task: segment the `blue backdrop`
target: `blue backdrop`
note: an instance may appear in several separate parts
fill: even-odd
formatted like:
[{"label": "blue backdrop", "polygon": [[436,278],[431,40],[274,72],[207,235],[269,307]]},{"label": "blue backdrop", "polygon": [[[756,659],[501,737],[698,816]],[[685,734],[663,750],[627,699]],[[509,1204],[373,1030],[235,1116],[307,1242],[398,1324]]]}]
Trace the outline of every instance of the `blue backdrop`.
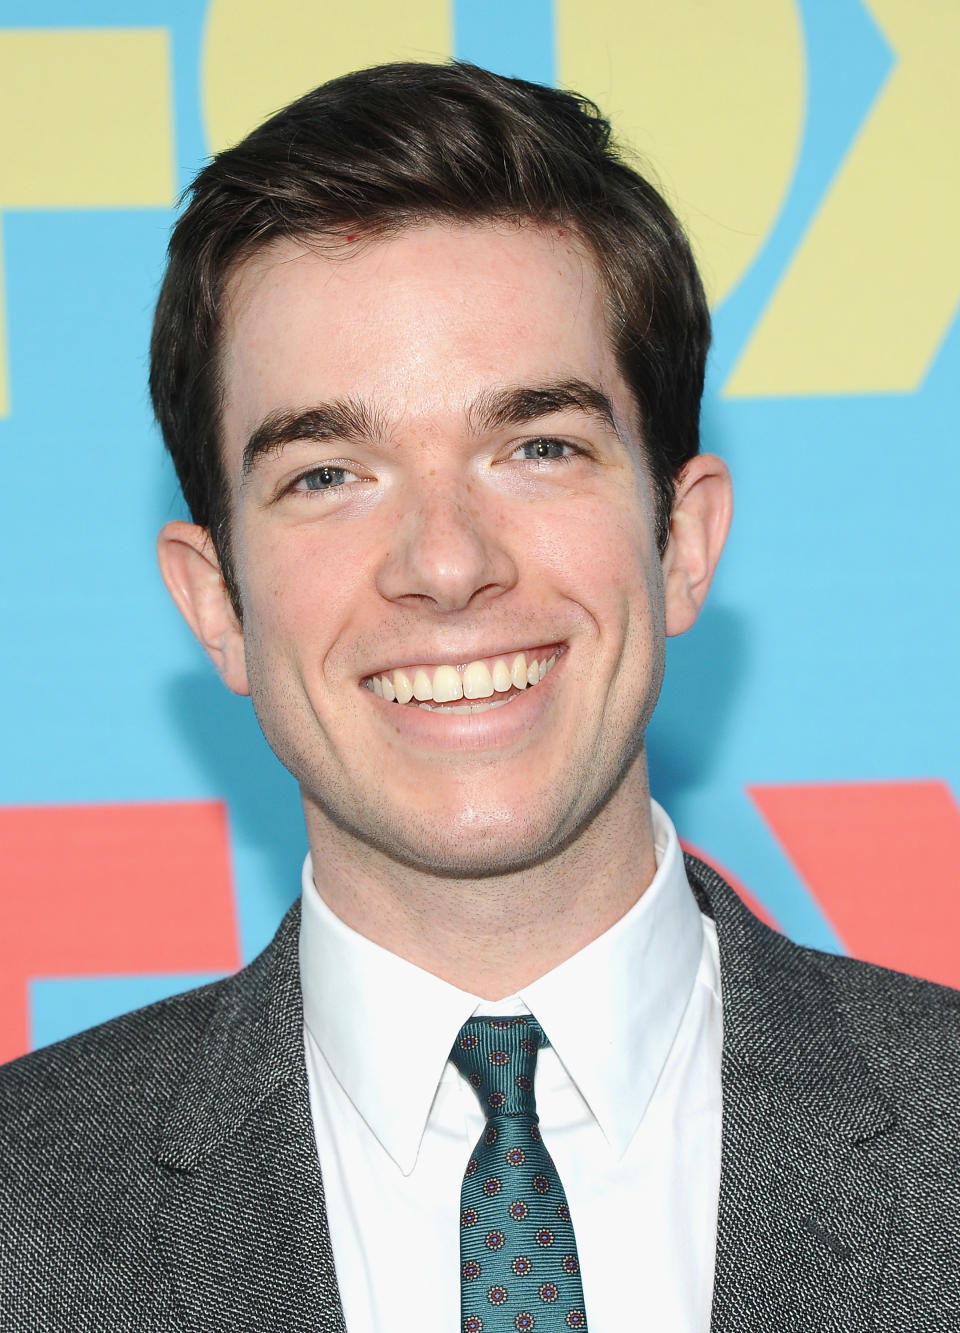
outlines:
[{"label": "blue backdrop", "polygon": [[[803,820],[811,792],[864,797],[894,781],[913,792],[927,847],[953,875],[960,867],[960,777],[957,385],[958,94],[947,63],[960,31],[954,0],[914,7],[891,0],[742,0],[728,5],[459,0],[453,6],[357,4],[349,16],[321,4],[174,0],[9,0],[0,6],[0,101],[8,144],[0,150],[0,560],[3,606],[1,803],[12,829],[21,811],[49,810],[53,844],[61,808],[225,801],[241,956],[260,950],[298,887],[304,839],[295,786],[266,749],[247,702],[227,694],[169,603],[155,567],[154,534],[182,505],[148,410],[145,387],[148,332],[176,195],[209,154],[285,99],[342,68],[395,56],[443,59],[452,54],[540,81],[575,82],[600,102],[652,166],[690,225],[714,295],[716,337],[704,414],[704,443],[731,463],[739,505],[729,549],[702,623],[669,648],[667,684],[650,736],[653,787],[687,839],[719,861],[791,936],[824,949],[858,948],[855,928],[839,929],[829,872],[817,879],[833,839],[848,860],[850,834]],[[198,967],[84,964],[21,961],[29,1041],[42,1043],[198,979]],[[65,844],[39,885],[21,871],[15,838],[0,855],[4,919],[27,954],[32,931],[57,931],[59,905],[98,872]],[[907,883],[878,886],[904,895],[930,940],[960,925],[929,866]],[[901,903],[861,945],[896,963]],[[906,836],[881,803],[863,858]],[[902,845],[890,864],[914,866]],[[135,869],[123,891],[143,891]]]}]

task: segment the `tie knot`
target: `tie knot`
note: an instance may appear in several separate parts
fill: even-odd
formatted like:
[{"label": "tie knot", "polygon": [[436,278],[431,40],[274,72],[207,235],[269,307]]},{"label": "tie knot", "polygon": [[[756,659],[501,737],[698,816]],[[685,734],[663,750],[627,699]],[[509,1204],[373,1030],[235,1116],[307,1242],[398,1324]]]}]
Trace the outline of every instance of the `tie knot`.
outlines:
[{"label": "tie knot", "polygon": [[501,1018],[481,1018],[470,1019],[461,1028],[450,1055],[451,1062],[467,1079],[476,1092],[487,1118],[524,1115],[536,1120],[534,1077],[538,1050],[549,1044],[543,1031],[535,1020],[527,1017]]}]

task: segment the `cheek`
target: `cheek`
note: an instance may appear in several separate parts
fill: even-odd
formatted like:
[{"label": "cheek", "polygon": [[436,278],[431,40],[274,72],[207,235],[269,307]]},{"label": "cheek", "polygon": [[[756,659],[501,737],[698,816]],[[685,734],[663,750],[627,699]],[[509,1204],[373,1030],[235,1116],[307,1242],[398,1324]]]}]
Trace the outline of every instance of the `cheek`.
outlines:
[{"label": "cheek", "polygon": [[548,568],[576,600],[582,600],[588,611],[597,601],[611,608],[636,605],[638,599],[643,606],[657,599],[660,582],[660,565],[645,513],[639,505],[617,506],[586,499],[577,506],[566,506],[555,515],[533,525],[528,533],[528,546],[542,568]]},{"label": "cheek", "polygon": [[251,650],[266,651],[274,658],[323,660],[358,601],[359,588],[366,576],[359,554],[351,550],[349,541],[321,531],[320,524],[262,534],[262,540],[247,540],[241,549],[238,570],[243,600],[245,628],[253,641]]}]

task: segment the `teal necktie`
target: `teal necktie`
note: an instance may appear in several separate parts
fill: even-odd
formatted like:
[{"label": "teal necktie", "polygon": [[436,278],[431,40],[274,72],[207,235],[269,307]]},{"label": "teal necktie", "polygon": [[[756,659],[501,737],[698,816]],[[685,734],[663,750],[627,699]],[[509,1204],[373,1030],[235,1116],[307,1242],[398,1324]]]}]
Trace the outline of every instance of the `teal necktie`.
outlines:
[{"label": "teal necktie", "polygon": [[451,1053],[451,1061],[474,1088],[488,1122],[467,1165],[461,1192],[461,1300],[463,1333],[551,1333],[587,1329],[580,1271],[570,1212],[560,1178],[541,1137],[534,1097],[534,1076],[538,1049],[549,1044],[541,1027],[531,1018],[476,1018],[463,1025]]}]

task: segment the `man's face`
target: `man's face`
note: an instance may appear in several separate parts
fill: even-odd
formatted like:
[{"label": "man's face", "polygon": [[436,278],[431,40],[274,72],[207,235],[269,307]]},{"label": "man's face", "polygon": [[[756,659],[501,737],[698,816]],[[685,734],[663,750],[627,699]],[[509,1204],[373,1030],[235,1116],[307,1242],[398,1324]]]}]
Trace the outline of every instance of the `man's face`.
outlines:
[{"label": "man's face", "polygon": [[[570,841],[617,789],[644,788],[642,736],[661,683],[664,633],[662,579],[634,402],[614,360],[595,267],[569,234],[533,226],[430,225],[381,241],[345,241],[336,251],[284,241],[246,264],[231,283],[225,328],[223,433],[233,515],[233,550],[243,609],[242,633],[225,655],[224,676],[233,689],[250,691],[265,736],[301,784],[314,853],[331,821],[364,844],[423,871],[462,876],[518,870]],[[466,689],[468,696],[438,704],[438,697]]]}]

